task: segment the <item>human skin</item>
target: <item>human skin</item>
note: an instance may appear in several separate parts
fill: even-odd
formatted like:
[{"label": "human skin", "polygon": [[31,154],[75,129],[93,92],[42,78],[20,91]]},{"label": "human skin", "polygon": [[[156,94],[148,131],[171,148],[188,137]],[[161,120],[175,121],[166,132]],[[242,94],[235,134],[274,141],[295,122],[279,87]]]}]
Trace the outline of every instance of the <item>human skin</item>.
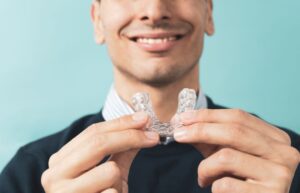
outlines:
[{"label": "human skin", "polygon": [[[205,34],[210,35],[214,34],[214,26],[212,16],[212,8],[211,1],[201,0],[155,0],[151,1],[145,0],[134,1],[130,0],[102,0],[101,3],[94,2],[92,9],[92,15],[95,31],[95,38],[98,43],[106,43],[110,55],[114,66],[114,84],[119,95],[125,100],[130,103],[132,96],[139,91],[144,91],[149,93],[153,104],[153,108],[161,121],[169,121],[176,110],[177,106],[177,97],[180,90],[185,87],[192,88],[199,91],[199,59],[202,53]],[[182,35],[182,39],[172,42],[176,45],[169,49],[161,51],[159,49],[150,51],[146,50],[140,48],[138,43],[130,39],[133,37],[171,37],[177,35]],[[165,44],[157,44],[161,46]]]},{"label": "human skin", "polygon": [[[128,193],[127,181],[129,169],[132,161],[140,148],[152,147],[158,144],[159,138],[158,134],[154,132],[148,132],[143,130],[149,118],[145,113],[135,113],[137,114],[122,117],[118,119],[110,121],[98,123],[91,125],[65,145],[57,152],[50,157],[49,162],[49,167],[42,175],[41,182],[46,193],[94,193],[99,192],[112,193],[119,192]],[[112,155],[110,159],[104,163],[99,164],[107,155]]]},{"label": "human skin", "polygon": [[256,192],[261,193],[265,192],[282,193],[288,193],[294,176],[295,171],[300,162],[300,155],[297,149],[291,147],[291,139],[285,132],[240,109],[236,109],[214,110],[207,109],[195,111],[185,112],[178,117],[184,126],[174,131],[175,140],[180,143],[186,143],[191,144],[202,153],[205,158],[200,164],[198,168],[198,179],[199,185],[204,187],[212,184],[212,191],[217,193],[230,192],[236,193],[241,192]]},{"label": "human skin", "polygon": [[[205,34],[210,35],[214,34],[214,25],[212,15],[212,0],[102,0],[93,2],[91,12],[95,33],[96,42],[100,44],[106,44],[114,66],[114,84],[119,95],[130,104],[132,95],[139,91],[144,91],[150,94],[154,109],[160,120],[169,121],[177,107],[177,97],[180,90],[186,87],[199,90],[199,60],[202,53]],[[212,185],[213,192],[274,192],[287,193],[290,187],[293,176],[300,159],[299,152],[291,147],[288,135],[279,129],[241,110],[230,109],[226,110],[201,110],[185,113],[176,118],[180,119],[185,125],[180,129],[176,130],[174,137],[180,143],[186,143],[194,145],[206,158],[199,164],[198,177],[200,186]],[[158,142],[158,135],[154,133],[146,133],[142,131],[149,118],[144,114],[138,114],[133,117],[127,116],[108,122],[95,124],[88,128],[51,157],[49,161],[49,169],[43,174],[42,181],[43,186],[47,192],[113,192],[124,193],[128,192],[127,179],[131,163],[140,148],[155,146]],[[109,162],[96,166],[106,155],[113,155]],[[157,41],[152,39],[161,39],[169,37],[169,41]],[[135,121],[135,117],[139,117],[139,121]],[[152,135],[152,140],[146,137]]]}]

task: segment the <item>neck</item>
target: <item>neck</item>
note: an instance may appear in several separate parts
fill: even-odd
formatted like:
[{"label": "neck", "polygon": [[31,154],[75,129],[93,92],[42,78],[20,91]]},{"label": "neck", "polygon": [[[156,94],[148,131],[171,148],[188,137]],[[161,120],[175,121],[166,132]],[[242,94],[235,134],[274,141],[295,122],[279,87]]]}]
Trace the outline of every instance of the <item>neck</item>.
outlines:
[{"label": "neck", "polygon": [[160,121],[165,122],[169,121],[175,113],[177,109],[178,101],[178,95],[180,91],[184,88],[190,88],[196,90],[196,91],[200,89],[199,78],[199,65],[196,65],[190,72],[179,79],[169,84],[158,87],[152,86],[139,81],[134,80],[130,79],[119,72],[115,68],[114,70],[115,78],[114,82],[116,91],[118,92],[119,96],[129,104],[131,104],[131,99],[134,94],[138,92],[146,92],[150,94],[152,105],[155,112]]}]

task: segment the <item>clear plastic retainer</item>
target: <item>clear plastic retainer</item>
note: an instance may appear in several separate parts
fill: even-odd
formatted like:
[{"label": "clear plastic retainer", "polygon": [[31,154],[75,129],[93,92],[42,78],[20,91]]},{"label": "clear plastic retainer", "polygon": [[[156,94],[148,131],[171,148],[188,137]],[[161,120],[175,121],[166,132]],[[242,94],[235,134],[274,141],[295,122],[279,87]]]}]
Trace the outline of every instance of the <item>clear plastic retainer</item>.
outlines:
[{"label": "clear plastic retainer", "polygon": [[[132,98],[132,103],[133,107],[136,112],[145,112],[149,115],[150,119],[150,121],[145,130],[158,132],[160,136],[160,144],[162,144],[166,145],[173,141],[174,141],[173,132],[175,129],[182,126],[180,120],[173,120],[169,122],[160,122],[153,110],[152,105],[149,94],[145,92],[137,92]],[[180,113],[195,109],[196,103],[196,94],[195,90],[187,88],[185,88],[179,93],[178,98],[178,105],[176,114],[180,114]]]}]

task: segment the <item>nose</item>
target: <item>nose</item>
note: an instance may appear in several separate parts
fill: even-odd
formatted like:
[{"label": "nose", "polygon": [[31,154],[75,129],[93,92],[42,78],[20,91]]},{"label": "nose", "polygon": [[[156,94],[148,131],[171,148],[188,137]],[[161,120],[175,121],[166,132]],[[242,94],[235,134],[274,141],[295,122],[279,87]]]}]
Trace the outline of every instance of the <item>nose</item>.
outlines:
[{"label": "nose", "polygon": [[146,0],[141,2],[143,2],[143,5],[141,6],[140,15],[140,20],[141,20],[145,23],[153,25],[154,24],[163,20],[169,20],[171,17],[171,2],[175,0]]}]

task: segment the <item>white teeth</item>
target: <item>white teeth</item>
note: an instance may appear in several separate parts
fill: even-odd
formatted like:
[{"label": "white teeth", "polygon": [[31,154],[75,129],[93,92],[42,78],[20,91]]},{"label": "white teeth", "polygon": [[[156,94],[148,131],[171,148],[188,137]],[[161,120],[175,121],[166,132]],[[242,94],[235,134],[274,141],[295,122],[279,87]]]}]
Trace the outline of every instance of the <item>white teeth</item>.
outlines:
[{"label": "white teeth", "polygon": [[170,36],[172,37],[158,38],[137,38],[137,42],[141,43],[152,44],[166,43],[167,42],[176,40],[176,37],[174,36]]}]

